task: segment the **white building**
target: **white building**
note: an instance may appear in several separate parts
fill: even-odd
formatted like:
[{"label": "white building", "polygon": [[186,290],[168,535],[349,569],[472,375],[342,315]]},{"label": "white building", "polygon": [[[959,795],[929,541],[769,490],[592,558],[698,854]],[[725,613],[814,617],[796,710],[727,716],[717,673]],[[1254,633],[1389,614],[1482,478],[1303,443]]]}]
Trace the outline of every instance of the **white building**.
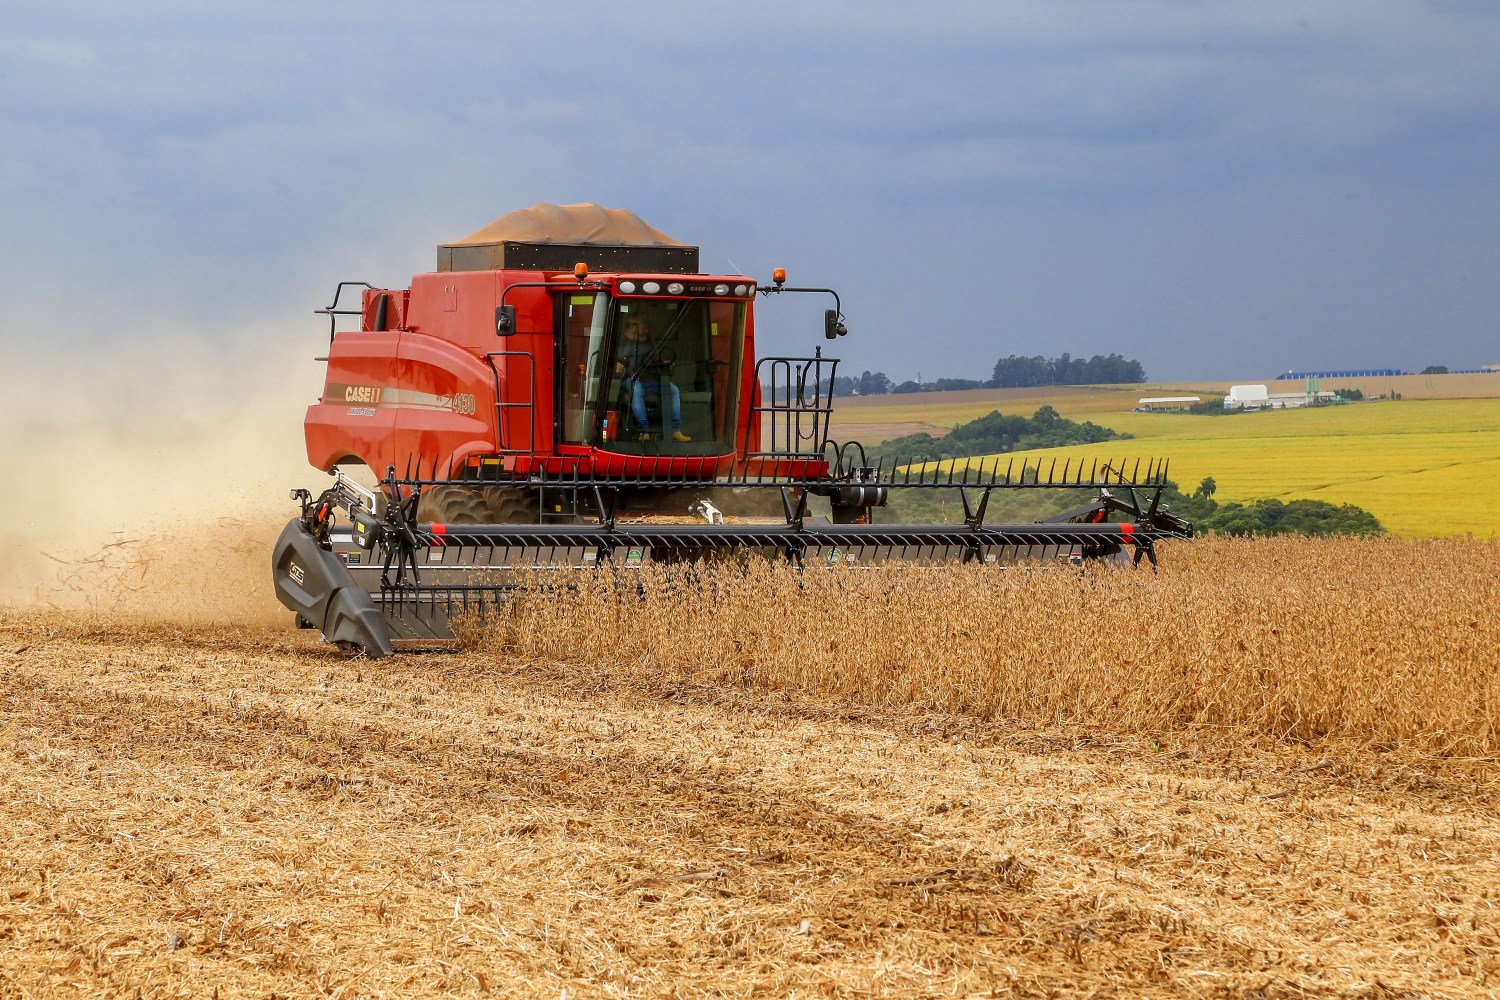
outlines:
[{"label": "white building", "polygon": [[1162,412],[1185,411],[1192,405],[1201,401],[1200,396],[1182,396],[1178,397],[1150,397],[1138,399],[1137,411]]},{"label": "white building", "polygon": [[1267,387],[1262,385],[1237,385],[1231,386],[1229,393],[1224,400],[1225,409],[1254,408],[1264,408],[1267,404],[1269,399]]},{"label": "white building", "polygon": [[1331,403],[1337,398],[1333,391],[1322,391],[1270,394],[1265,385],[1240,385],[1231,387],[1229,394],[1224,400],[1224,408],[1229,409],[1276,409],[1295,408],[1320,403]]}]

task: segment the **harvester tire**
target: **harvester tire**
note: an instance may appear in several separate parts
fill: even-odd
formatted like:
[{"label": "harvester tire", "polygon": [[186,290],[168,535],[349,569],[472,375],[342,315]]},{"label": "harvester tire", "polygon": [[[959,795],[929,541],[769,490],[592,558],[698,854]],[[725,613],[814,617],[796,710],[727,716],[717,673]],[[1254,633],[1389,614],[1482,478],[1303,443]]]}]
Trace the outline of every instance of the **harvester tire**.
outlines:
[{"label": "harvester tire", "polygon": [[538,522],[538,502],[534,492],[521,488],[501,486],[442,485],[431,487],[422,494],[417,510],[417,521],[423,523],[464,524],[533,524]]}]

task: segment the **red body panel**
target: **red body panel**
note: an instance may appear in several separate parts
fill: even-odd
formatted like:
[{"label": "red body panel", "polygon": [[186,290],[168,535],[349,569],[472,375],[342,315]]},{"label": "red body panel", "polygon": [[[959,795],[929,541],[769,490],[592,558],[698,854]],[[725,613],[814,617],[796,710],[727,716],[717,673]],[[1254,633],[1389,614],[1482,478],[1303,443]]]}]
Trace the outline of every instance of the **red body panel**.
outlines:
[{"label": "red body panel", "polygon": [[[747,440],[759,442],[759,419],[750,409],[759,394],[755,370],[753,305],[747,312],[734,451],[721,456],[645,456],[620,454],[585,446],[555,444],[555,295],[579,291],[575,276],[548,272],[488,270],[416,274],[409,289],[365,291],[359,330],[337,332],[330,347],[324,396],[307,411],[305,426],[308,460],[319,469],[360,462],[382,477],[392,465],[398,474],[454,478],[479,457],[500,455],[504,469],[518,473],[575,471],[610,476],[712,476],[743,465]],[[826,461],[760,461],[752,475],[799,478],[826,474]],[[494,312],[507,285],[543,282],[552,287],[515,287],[504,298],[517,309],[514,334],[496,337]],[[376,331],[382,295],[387,329]],[[616,275],[590,277],[612,283]]]}]

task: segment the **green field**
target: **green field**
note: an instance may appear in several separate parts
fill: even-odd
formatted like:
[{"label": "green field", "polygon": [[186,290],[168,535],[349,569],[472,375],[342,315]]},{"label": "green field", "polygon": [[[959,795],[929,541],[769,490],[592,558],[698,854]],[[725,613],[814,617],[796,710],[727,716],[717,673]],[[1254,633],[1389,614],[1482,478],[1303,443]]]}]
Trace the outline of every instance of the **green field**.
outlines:
[{"label": "green field", "polygon": [[955,398],[966,394],[953,393],[930,409],[914,404],[911,396],[895,397],[890,408],[870,404],[843,415],[844,427],[857,430],[856,418],[872,427],[883,422],[919,421],[945,427],[996,410],[1027,415],[1044,402],[1074,420],[1087,420],[1134,435],[1134,440],[1033,452],[1037,456],[1169,459],[1171,478],[1189,492],[1207,475],[1215,478],[1219,502],[1303,498],[1355,504],[1373,513],[1391,531],[1402,536],[1500,535],[1500,510],[1493,495],[1500,482],[1500,399],[1434,399],[1367,402],[1323,408],[1268,411],[1222,416],[1130,412],[1142,387],[1125,390],[1032,390],[1008,400]]}]

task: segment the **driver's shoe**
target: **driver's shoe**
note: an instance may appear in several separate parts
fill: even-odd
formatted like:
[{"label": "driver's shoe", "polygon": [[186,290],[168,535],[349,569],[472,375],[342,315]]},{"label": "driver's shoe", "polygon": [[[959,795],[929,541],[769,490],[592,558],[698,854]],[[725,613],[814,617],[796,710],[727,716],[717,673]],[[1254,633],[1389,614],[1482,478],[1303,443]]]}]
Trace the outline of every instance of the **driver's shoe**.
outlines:
[{"label": "driver's shoe", "polygon": [[679,443],[691,442],[691,437],[679,431],[674,431],[672,435],[672,441]]},{"label": "driver's shoe", "polygon": [[641,442],[648,442],[652,440],[652,435],[648,432],[643,432],[639,434],[638,439]]}]

